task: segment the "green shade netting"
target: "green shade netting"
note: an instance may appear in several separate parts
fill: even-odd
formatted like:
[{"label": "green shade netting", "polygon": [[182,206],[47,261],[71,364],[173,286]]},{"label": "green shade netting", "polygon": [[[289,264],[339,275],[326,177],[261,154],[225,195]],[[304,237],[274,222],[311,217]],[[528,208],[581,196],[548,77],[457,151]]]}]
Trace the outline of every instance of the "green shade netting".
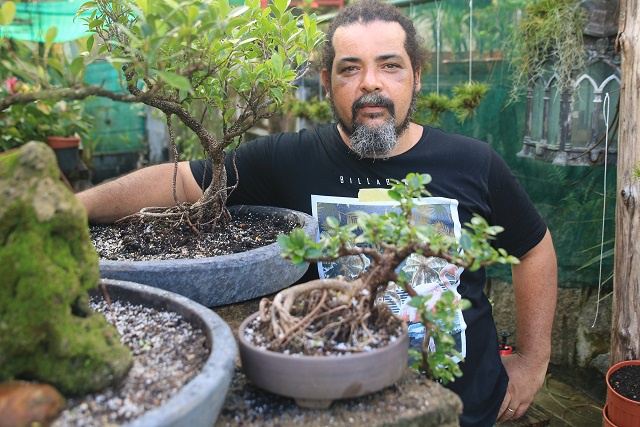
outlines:
[{"label": "green shade netting", "polygon": [[74,19],[79,8],[87,0],[74,0],[76,1],[25,3],[16,3],[16,14],[12,23],[7,26],[0,27],[0,37],[32,41],[44,41],[43,36],[50,27],[57,27],[57,32],[54,42],[59,43],[75,40],[88,35],[85,24],[81,19]]},{"label": "green shade netting", "polygon": [[[86,30],[86,25],[80,18],[74,19],[78,10],[87,0],[74,0],[58,2],[42,2],[16,3],[16,15],[11,25],[5,26],[0,26],[0,38],[10,38],[20,40],[37,41],[44,42],[43,36],[49,28],[56,27],[57,31],[54,43],[63,43],[81,38],[90,34]],[[229,0],[232,5],[244,5],[244,0]]]},{"label": "green shade netting", "polygon": [[[606,170],[602,167],[569,166],[563,167],[517,156],[524,143],[526,101],[524,97],[513,103],[508,103],[512,80],[509,60],[512,50],[509,39],[528,1],[512,0],[473,1],[473,37],[469,38],[469,0],[448,0],[436,2],[412,2],[404,10],[412,16],[433,55],[430,69],[422,73],[422,93],[439,92],[450,96],[454,86],[468,81],[471,73],[472,80],[487,83],[491,88],[471,119],[460,124],[449,112],[438,126],[448,131],[471,136],[487,142],[503,157],[526,191],[545,220],[552,234],[558,259],[559,286],[563,288],[597,287],[600,274],[605,281],[613,272],[613,255],[606,255],[612,250],[615,231],[616,168],[611,166]],[[488,276],[510,281],[510,267],[491,267],[487,270]],[[602,274],[599,269],[600,244],[603,233],[605,242]],[[441,8],[440,35],[437,34],[438,8]],[[614,115],[616,106],[611,104],[610,117]],[[437,43],[441,47],[438,55],[436,49]]]}]

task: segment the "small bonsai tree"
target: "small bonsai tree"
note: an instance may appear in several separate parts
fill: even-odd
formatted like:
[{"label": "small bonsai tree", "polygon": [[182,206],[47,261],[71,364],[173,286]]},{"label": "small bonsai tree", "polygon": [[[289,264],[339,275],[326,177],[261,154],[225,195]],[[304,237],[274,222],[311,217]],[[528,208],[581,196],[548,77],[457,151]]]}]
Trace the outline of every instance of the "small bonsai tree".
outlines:
[{"label": "small bonsai tree", "polygon": [[[228,1],[188,0],[177,2],[170,0],[98,0],[85,3],[76,16],[85,21],[90,35],[87,40],[86,52],[70,61],[50,47],[56,35],[55,29],[46,33],[43,49],[36,47],[28,61],[16,54],[5,65],[16,70],[16,75],[29,76],[40,90],[6,96],[0,100],[0,112],[12,105],[29,103],[47,99],[84,99],[91,96],[99,96],[122,102],[140,102],[158,109],[165,114],[173,147],[172,116],[177,117],[181,123],[196,134],[213,166],[211,183],[200,200],[191,206],[177,201],[175,183],[173,190],[176,206],[154,213],[154,217],[162,216],[183,218],[197,230],[199,224],[210,224],[213,229],[230,218],[226,205],[228,190],[224,160],[227,150],[242,142],[243,134],[261,120],[270,117],[293,86],[294,81],[306,72],[310,55],[322,39],[315,17],[304,14],[294,15],[287,0],[275,0],[267,9],[261,9],[259,0],[247,0],[244,7],[231,7]],[[125,91],[117,92],[82,82],[88,65],[99,60],[107,61],[123,72]],[[203,114],[220,114],[221,138],[215,138],[213,130],[203,127]],[[65,86],[53,84],[64,80]]]},{"label": "small bonsai tree", "polygon": [[[455,339],[448,333],[456,310],[466,308],[467,300],[456,301],[452,291],[446,291],[435,304],[431,295],[419,295],[408,283],[406,273],[396,271],[405,259],[415,253],[428,257],[438,257],[471,271],[496,263],[519,263],[517,259],[504,251],[491,247],[491,241],[503,228],[490,225],[481,217],[475,215],[459,238],[438,233],[432,225],[416,225],[412,213],[417,199],[430,194],[424,189],[431,179],[429,175],[409,174],[403,181],[394,181],[388,195],[399,204],[398,208],[383,215],[358,212],[356,223],[341,226],[335,218],[326,219],[330,231],[316,242],[298,228],[289,234],[279,236],[279,243],[284,250],[283,256],[299,264],[307,262],[330,261],[347,256],[367,256],[371,261],[368,268],[350,283],[343,278],[317,280],[283,290],[270,301],[264,298],[260,305],[261,330],[270,350],[308,353],[322,341],[323,352],[330,350],[329,337],[343,351],[364,351],[366,346],[384,341],[388,338],[379,334],[380,326],[400,321],[385,304],[376,303],[390,284],[398,285],[411,296],[410,305],[416,308],[421,322],[427,327],[420,354],[413,354],[417,361],[415,365],[433,378],[446,382],[454,380],[461,372],[453,357],[462,358],[453,348]],[[435,352],[428,349],[431,337],[436,344]]]}]

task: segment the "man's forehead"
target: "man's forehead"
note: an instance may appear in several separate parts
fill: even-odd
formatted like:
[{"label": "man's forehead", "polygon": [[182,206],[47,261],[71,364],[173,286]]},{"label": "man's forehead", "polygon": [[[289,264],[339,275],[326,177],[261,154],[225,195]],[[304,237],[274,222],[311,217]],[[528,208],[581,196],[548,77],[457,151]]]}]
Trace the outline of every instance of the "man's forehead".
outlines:
[{"label": "man's forehead", "polygon": [[349,56],[353,55],[358,56],[358,53],[372,47],[386,50],[390,53],[404,55],[406,34],[400,24],[396,22],[378,21],[364,22],[361,21],[349,24],[338,27],[334,33],[332,41],[334,48],[336,54]]}]

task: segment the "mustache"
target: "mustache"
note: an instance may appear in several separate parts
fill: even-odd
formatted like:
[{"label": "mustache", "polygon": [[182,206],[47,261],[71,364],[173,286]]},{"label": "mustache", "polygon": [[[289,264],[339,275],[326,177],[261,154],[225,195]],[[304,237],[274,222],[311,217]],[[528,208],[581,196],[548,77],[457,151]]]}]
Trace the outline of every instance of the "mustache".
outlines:
[{"label": "mustache", "polygon": [[378,93],[370,93],[363,95],[354,101],[353,106],[354,113],[358,109],[362,108],[368,105],[374,105],[384,107],[388,109],[393,113],[394,111],[394,105],[392,100]]}]

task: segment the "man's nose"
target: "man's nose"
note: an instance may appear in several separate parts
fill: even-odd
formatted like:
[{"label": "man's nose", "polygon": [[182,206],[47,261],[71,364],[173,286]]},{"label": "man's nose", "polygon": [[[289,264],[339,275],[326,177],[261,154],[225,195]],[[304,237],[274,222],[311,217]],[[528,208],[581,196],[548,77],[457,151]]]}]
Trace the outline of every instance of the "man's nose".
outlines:
[{"label": "man's nose", "polygon": [[374,68],[366,69],[363,74],[361,84],[361,90],[366,93],[374,92],[382,90],[382,84],[378,70]]}]

